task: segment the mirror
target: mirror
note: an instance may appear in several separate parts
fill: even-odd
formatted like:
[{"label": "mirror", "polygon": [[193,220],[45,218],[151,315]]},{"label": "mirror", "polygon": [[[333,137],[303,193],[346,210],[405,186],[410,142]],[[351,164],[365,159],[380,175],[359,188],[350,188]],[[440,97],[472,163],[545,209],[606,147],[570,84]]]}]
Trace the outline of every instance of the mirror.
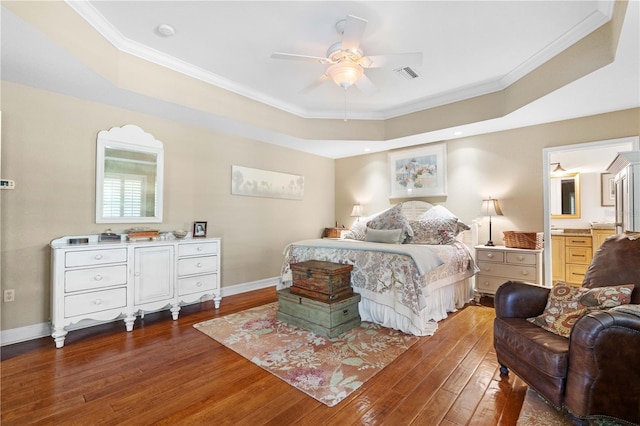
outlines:
[{"label": "mirror", "polygon": [[579,178],[579,173],[563,173],[565,174],[551,175],[550,192],[550,209],[551,217],[555,219],[559,219],[568,218],[566,219],[580,218],[580,201]]},{"label": "mirror", "polygon": [[162,221],[163,165],[163,144],[151,135],[135,125],[126,125],[122,127],[115,127],[107,131],[99,131],[97,141],[96,168],[96,223],[158,223]]}]

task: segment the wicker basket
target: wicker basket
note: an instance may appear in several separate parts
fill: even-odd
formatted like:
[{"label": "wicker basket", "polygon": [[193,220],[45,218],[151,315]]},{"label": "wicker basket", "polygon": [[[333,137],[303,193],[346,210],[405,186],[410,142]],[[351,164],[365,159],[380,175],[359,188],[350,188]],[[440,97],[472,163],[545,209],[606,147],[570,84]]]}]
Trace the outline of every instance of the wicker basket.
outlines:
[{"label": "wicker basket", "polygon": [[505,246],[511,248],[534,249],[539,249],[543,248],[544,242],[544,234],[540,232],[539,233],[533,232],[505,231],[504,236]]}]

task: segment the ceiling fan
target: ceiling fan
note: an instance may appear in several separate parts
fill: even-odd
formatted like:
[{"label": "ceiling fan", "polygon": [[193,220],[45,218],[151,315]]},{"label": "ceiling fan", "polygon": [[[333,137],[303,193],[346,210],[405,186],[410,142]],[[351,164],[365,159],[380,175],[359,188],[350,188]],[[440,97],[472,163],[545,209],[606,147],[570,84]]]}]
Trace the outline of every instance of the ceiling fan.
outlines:
[{"label": "ceiling fan", "polygon": [[315,82],[302,91],[308,91],[314,89],[325,81],[330,79],[345,90],[355,84],[365,94],[372,94],[378,89],[364,73],[364,69],[388,67],[393,68],[402,68],[422,64],[422,52],[417,52],[383,55],[365,56],[360,47],[361,40],[368,22],[367,20],[351,15],[347,15],[346,19],[336,22],[336,29],[342,36],[342,40],[331,45],[327,51],[326,57],[322,57],[284,53],[274,53],[270,56],[275,59],[299,60],[314,62],[329,66],[324,74]]}]

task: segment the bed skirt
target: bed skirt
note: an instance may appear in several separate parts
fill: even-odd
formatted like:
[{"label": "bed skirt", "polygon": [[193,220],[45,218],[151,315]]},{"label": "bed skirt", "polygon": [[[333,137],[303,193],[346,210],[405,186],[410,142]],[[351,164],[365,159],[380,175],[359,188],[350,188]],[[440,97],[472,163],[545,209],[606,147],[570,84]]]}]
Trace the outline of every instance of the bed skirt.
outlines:
[{"label": "bed skirt", "polygon": [[[468,277],[448,285],[439,287],[435,289],[431,289],[427,298],[427,305],[420,313],[420,322],[419,326],[405,316],[399,314],[392,308],[363,297],[359,304],[359,311],[362,321],[372,322],[410,334],[421,336],[429,336],[434,334],[438,327],[437,322],[446,318],[449,312],[454,312],[474,298],[473,277]],[[354,292],[358,292],[358,288],[354,288]]]}]

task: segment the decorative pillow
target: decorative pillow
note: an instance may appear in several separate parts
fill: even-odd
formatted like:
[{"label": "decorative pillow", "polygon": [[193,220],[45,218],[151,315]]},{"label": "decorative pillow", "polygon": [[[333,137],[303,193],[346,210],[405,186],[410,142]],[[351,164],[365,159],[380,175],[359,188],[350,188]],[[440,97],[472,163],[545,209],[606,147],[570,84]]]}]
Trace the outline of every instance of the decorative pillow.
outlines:
[{"label": "decorative pillow", "polygon": [[391,244],[400,244],[403,239],[403,229],[383,230],[379,230],[370,228],[366,228],[366,234],[365,241],[370,242],[375,242]]},{"label": "decorative pillow", "polygon": [[572,286],[559,281],[550,291],[544,312],[539,316],[526,319],[531,323],[558,335],[568,338],[575,323],[582,315],[594,310],[610,308],[630,303],[631,296],[634,286],[633,284],[608,287],[588,288]]},{"label": "decorative pillow", "polygon": [[461,232],[465,231],[470,229],[470,227],[464,223],[460,221],[456,216],[443,206],[439,205],[435,205],[420,216],[418,220],[437,219],[449,219],[454,218],[457,222],[456,232],[456,236]]},{"label": "decorative pillow", "polygon": [[414,235],[411,241],[412,244],[419,244],[442,245],[453,244],[458,233],[458,220],[454,216],[453,218],[433,218],[410,222]]},{"label": "decorative pillow", "polygon": [[413,231],[408,220],[401,211],[401,204],[397,204],[397,205],[387,210],[366,223],[367,228],[388,230],[393,229],[403,229],[403,237],[402,242],[409,242],[413,236]]},{"label": "decorative pillow", "polygon": [[367,226],[366,225],[366,221],[356,221],[345,234],[344,237],[346,239],[350,239],[364,241],[366,237]]}]

